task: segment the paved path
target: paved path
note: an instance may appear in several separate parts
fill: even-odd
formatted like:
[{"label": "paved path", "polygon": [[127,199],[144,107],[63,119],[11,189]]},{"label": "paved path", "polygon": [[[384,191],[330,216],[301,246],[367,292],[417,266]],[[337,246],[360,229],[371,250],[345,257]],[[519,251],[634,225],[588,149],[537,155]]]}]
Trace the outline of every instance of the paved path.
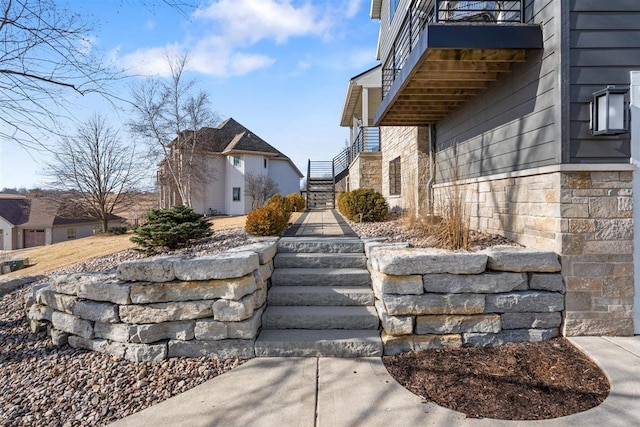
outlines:
[{"label": "paved path", "polygon": [[329,210],[314,210],[303,213],[284,236],[288,237],[358,237],[340,215],[334,209]]},{"label": "paved path", "polygon": [[[640,337],[624,338],[578,337],[569,339],[599,364],[611,381],[611,393],[602,405],[579,414],[552,420],[540,421],[508,421],[489,419],[467,419],[464,415],[427,402],[403,388],[388,374],[380,358],[339,359],[335,358],[255,358],[237,368],[173,398],[112,424],[117,427],[210,426],[346,427],[431,426],[451,427],[538,426],[625,426],[640,426]],[[313,211],[305,214],[290,231],[292,236],[343,236],[351,231],[333,211]]]}]

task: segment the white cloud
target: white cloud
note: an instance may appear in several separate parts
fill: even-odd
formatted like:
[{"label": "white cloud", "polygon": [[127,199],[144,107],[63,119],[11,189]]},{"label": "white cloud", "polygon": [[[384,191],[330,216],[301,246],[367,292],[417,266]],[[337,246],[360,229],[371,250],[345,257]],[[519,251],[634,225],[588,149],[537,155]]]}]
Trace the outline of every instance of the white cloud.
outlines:
[{"label": "white cloud", "polygon": [[217,22],[221,26],[226,37],[232,44],[252,44],[264,39],[272,39],[279,43],[286,42],[290,37],[310,35],[323,35],[331,26],[309,2],[299,7],[292,5],[290,0],[219,0],[202,9],[195,12],[194,18]]},{"label": "white cloud", "polygon": [[[190,58],[187,69],[204,74],[221,77],[244,75],[253,71],[273,65],[277,60],[263,52],[250,52],[258,42],[270,41],[277,44],[282,44],[295,37],[317,37],[327,41],[337,35],[336,28],[343,20],[353,18],[359,11],[363,0],[341,1],[338,6],[333,2],[328,3],[307,1],[300,3],[289,0],[217,0],[194,12],[193,19],[196,27],[205,33],[191,36],[195,40],[186,40],[166,46],[138,50],[121,58],[125,68],[144,75],[159,75],[166,76],[169,72],[166,59],[167,52],[173,55],[188,52]],[[305,60],[300,60],[297,65],[296,72],[300,73],[309,68],[311,64]],[[156,25],[150,20],[146,28],[151,29]]]},{"label": "white cloud", "polygon": [[356,16],[359,11],[360,11],[360,7],[362,2],[362,0],[349,0],[351,1],[347,1],[347,10],[346,8],[345,14],[346,18],[350,19]]}]

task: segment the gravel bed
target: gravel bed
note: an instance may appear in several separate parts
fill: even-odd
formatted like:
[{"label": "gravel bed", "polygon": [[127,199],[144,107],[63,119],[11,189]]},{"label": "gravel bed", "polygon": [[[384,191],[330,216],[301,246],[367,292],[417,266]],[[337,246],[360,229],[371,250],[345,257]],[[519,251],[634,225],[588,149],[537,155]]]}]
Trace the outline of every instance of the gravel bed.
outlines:
[{"label": "gravel bed", "polygon": [[[135,413],[194,387],[243,363],[239,359],[220,360],[213,358],[173,358],[160,362],[133,362],[96,352],[74,349],[68,346],[54,347],[47,335],[31,333],[24,311],[24,297],[30,290],[30,284],[5,295],[0,299],[0,404],[0,426],[84,426],[103,425]],[[189,258],[222,251],[251,242],[242,228],[221,231],[189,248],[170,252]],[[126,250],[56,270],[50,275],[92,271],[97,272],[112,271],[123,261],[145,257],[135,250]]]},{"label": "gravel bed", "polygon": [[[349,220],[345,218],[345,220],[358,236],[362,238],[373,237],[384,237],[390,242],[405,242],[409,243],[411,247],[437,247],[434,239],[418,227],[409,225],[406,219],[396,215],[392,215],[388,220],[380,222],[358,223]],[[468,251],[476,251],[484,249],[491,246],[500,245],[512,245],[516,246],[517,244],[502,236],[489,234],[474,230],[470,230],[469,243]]]}]

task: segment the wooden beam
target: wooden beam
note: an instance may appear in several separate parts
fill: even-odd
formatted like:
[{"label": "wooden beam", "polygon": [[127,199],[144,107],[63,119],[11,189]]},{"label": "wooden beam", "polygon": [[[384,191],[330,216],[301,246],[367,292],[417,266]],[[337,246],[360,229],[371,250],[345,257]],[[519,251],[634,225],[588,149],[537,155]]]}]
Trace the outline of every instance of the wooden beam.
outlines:
[{"label": "wooden beam", "polygon": [[425,61],[471,61],[494,62],[524,62],[526,59],[526,51],[523,49],[429,49]]},{"label": "wooden beam", "polygon": [[412,77],[412,80],[417,81],[458,81],[462,82],[471,81],[494,81],[498,79],[498,73],[488,72],[443,72],[418,70]]},{"label": "wooden beam", "polygon": [[420,66],[420,71],[462,72],[511,72],[511,62],[494,62],[472,61],[432,61],[426,60]]}]

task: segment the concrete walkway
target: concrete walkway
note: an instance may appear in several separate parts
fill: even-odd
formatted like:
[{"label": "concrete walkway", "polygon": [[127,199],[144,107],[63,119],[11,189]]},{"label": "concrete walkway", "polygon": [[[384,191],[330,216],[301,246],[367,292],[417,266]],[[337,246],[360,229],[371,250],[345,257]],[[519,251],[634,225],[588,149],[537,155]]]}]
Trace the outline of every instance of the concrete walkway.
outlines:
[{"label": "concrete walkway", "polygon": [[284,237],[358,237],[340,215],[334,209],[329,210],[318,210],[308,211],[302,214],[289,230],[285,233]]},{"label": "concrete walkway", "polygon": [[640,338],[618,338],[581,337],[570,339],[601,366],[611,381],[611,393],[602,405],[582,413],[553,420],[539,421],[505,421],[490,419],[467,419],[464,415],[424,401],[401,386],[390,376],[379,358],[344,359],[326,358],[256,358],[231,371],[182,394],[117,422],[111,426],[191,426],[318,426],[322,427],[357,426],[548,426],[625,426],[640,425]]},{"label": "concrete walkway", "polygon": [[[602,405],[582,413],[553,420],[539,421],[509,421],[490,419],[467,419],[465,415],[427,402],[403,388],[387,372],[380,358],[339,359],[335,358],[255,358],[237,368],[173,398],[112,424],[117,427],[208,426],[348,427],[361,426],[443,426],[487,427],[502,426],[640,426],[640,337],[625,338],[577,337],[569,340],[594,360],[604,371],[611,383],[611,393]],[[331,211],[313,211],[305,214],[293,229],[293,236],[345,236],[344,221]]]}]

